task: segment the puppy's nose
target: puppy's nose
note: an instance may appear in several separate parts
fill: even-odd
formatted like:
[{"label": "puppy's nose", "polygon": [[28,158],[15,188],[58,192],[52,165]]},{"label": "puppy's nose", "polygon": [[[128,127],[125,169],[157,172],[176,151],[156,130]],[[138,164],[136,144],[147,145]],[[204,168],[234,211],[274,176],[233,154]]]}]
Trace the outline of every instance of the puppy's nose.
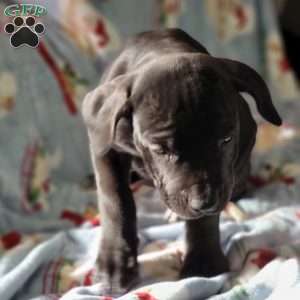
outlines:
[{"label": "puppy's nose", "polygon": [[204,201],[198,198],[192,198],[190,201],[189,205],[191,210],[196,213],[202,212],[200,211],[202,210],[204,203]]}]

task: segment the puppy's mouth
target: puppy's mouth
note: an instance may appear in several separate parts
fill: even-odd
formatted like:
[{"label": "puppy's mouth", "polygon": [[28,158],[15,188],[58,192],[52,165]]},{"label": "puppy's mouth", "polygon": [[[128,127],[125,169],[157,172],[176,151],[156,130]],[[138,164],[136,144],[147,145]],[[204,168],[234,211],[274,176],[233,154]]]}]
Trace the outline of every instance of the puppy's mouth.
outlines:
[{"label": "puppy's mouth", "polygon": [[169,206],[168,207],[181,218],[184,220],[189,220],[198,219],[203,217],[216,215],[220,213],[225,208],[226,204],[229,201],[224,201],[222,205],[221,205],[218,203],[212,207],[208,209],[199,210],[198,212],[195,212],[188,209],[183,210]]},{"label": "puppy's mouth", "polygon": [[198,211],[194,211],[188,208],[188,207],[185,209],[178,209],[178,207],[176,207],[168,205],[169,209],[170,209],[175,213],[181,218],[185,220],[187,220],[198,219],[202,217],[215,215],[220,213],[223,209],[224,208],[223,205],[221,207],[218,203],[212,207],[208,209],[202,209]]},{"label": "puppy's mouth", "polygon": [[181,218],[185,220],[198,219],[202,217],[215,215],[220,213],[225,207],[229,199],[230,201],[231,191],[228,196],[222,195],[222,198],[216,198],[216,195],[212,195],[207,201],[203,201],[202,205],[199,207],[193,207],[192,202],[187,199],[189,198],[175,197],[177,196],[171,197],[163,197],[164,202],[169,209],[175,213]]}]

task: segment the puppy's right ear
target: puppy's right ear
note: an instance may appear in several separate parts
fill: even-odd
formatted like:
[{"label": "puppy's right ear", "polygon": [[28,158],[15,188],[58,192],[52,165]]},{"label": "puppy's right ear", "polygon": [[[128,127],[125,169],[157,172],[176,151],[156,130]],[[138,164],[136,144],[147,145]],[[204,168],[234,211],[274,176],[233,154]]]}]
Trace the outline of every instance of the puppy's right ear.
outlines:
[{"label": "puppy's right ear", "polygon": [[83,118],[88,129],[89,138],[94,150],[99,155],[105,154],[112,146],[114,142],[116,128],[117,124],[121,117],[127,114],[131,107],[129,100],[132,79],[119,76],[121,77],[113,81],[105,83],[91,92],[87,94],[82,104],[82,112]]}]

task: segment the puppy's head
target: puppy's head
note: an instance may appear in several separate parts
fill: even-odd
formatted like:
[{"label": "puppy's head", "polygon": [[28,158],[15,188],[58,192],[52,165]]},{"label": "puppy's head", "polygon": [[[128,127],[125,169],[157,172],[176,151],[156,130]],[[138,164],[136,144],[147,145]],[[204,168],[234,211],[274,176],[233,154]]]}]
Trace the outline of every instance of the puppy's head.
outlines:
[{"label": "puppy's head", "polygon": [[[207,55],[193,54],[185,54],[162,58],[156,62],[145,66],[139,73],[129,75],[109,94],[110,102],[106,98],[100,110],[99,124],[101,117],[107,121],[107,126],[97,126],[98,137],[101,145],[108,145],[125,150],[142,158],[147,171],[153,180],[167,206],[183,218],[195,218],[220,212],[230,198],[236,181],[234,169],[243,152],[241,147],[251,149],[255,140],[256,126],[249,112],[241,117],[240,102],[245,100],[237,93],[241,91],[250,93],[256,101],[258,109],[264,118],[276,125],[280,125],[281,121],[272,103],[267,87],[257,73],[246,65],[233,61],[213,58]],[[249,127],[246,131],[247,135],[241,142],[240,130],[241,118],[249,118],[246,122]]]}]

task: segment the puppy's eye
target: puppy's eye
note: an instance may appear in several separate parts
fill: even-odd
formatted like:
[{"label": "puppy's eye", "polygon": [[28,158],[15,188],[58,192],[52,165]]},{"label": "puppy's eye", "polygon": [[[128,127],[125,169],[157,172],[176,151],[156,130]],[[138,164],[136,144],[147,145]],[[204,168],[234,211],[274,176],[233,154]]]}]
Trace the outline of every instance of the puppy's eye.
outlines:
[{"label": "puppy's eye", "polygon": [[152,151],[156,154],[160,155],[164,155],[167,154],[166,148],[165,150],[163,147],[159,146],[154,146],[156,147],[152,147]]},{"label": "puppy's eye", "polygon": [[225,138],[224,138],[223,142],[225,143],[229,143],[232,139],[232,138],[233,137],[229,136]]},{"label": "puppy's eye", "polygon": [[226,137],[220,140],[219,143],[220,146],[227,144],[231,142],[232,138],[233,137],[229,136],[227,137]]},{"label": "puppy's eye", "polygon": [[156,147],[152,147],[152,151],[156,154],[163,157],[168,160],[168,161],[173,162],[177,160],[177,155],[175,153],[171,153],[169,149],[162,147],[164,146],[154,146]]},{"label": "puppy's eye", "polygon": [[176,162],[178,160],[178,156],[175,154],[169,154],[168,157],[169,162]]}]

